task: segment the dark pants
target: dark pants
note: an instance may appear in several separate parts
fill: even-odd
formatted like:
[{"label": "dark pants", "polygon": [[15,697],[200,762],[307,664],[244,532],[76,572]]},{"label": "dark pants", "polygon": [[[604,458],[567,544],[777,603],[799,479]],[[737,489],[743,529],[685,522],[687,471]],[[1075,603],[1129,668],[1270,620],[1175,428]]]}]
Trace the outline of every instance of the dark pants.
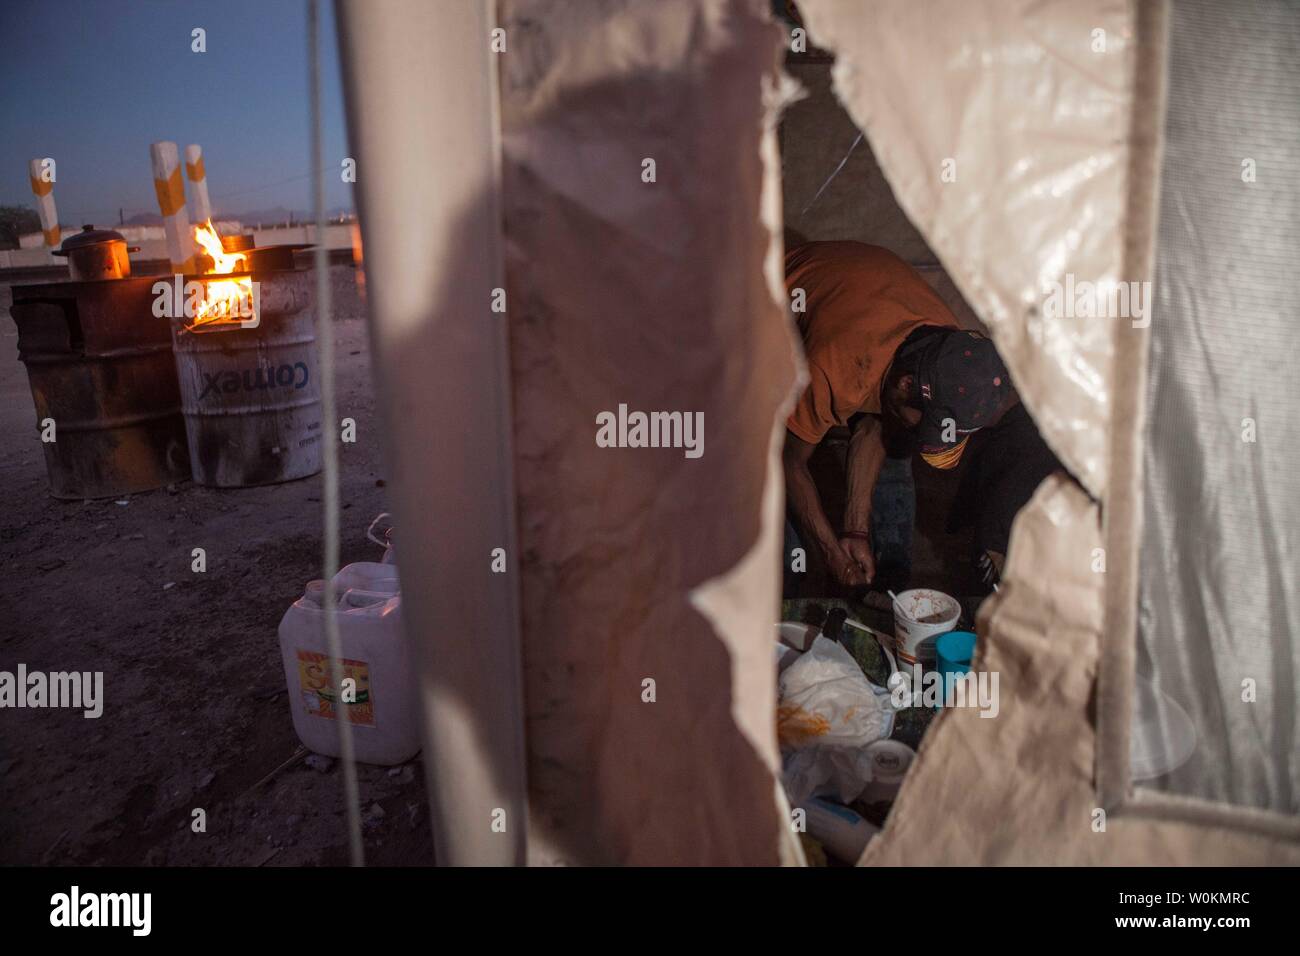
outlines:
[{"label": "dark pants", "polygon": [[[911,458],[886,458],[873,491],[870,530],[876,562],[876,581],[890,586],[907,581],[911,570],[912,540],[916,511],[915,489],[912,474]],[[799,584],[804,575],[791,570],[794,548],[806,548],[793,522],[788,517],[785,523],[783,577],[783,595],[787,598],[799,596]]]},{"label": "dark pants", "polygon": [[953,533],[973,526],[975,557],[984,552],[1007,553],[1012,523],[1019,510],[1027,503],[1043,480],[1062,466],[1040,435],[1034,422],[1022,404],[1016,404],[997,425],[977,432],[963,456],[961,481],[950,514],[947,531]]}]

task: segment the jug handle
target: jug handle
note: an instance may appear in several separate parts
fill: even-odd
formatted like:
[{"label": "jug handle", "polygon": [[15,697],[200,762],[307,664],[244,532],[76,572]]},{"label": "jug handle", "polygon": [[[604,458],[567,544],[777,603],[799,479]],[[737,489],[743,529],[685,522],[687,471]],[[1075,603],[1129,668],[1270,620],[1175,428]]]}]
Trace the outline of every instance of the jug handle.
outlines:
[{"label": "jug handle", "polygon": [[376,528],[382,520],[391,517],[389,512],[380,512],[373,520],[367,529],[366,535],[367,539],[385,548],[389,547],[389,542],[385,540],[381,540],[375,533]]},{"label": "jug handle", "polygon": [[[396,596],[397,592],[384,592],[353,588],[349,588],[340,595],[339,600],[340,605],[346,604],[352,608],[370,607],[376,604],[383,603]],[[358,603],[355,599],[373,599]]]}]

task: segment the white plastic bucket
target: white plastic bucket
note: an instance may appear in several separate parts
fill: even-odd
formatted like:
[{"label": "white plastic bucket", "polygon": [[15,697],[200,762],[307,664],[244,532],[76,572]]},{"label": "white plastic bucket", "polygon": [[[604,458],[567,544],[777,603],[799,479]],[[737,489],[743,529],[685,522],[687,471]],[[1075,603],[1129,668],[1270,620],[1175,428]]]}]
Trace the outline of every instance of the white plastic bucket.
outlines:
[{"label": "white plastic bucket", "polygon": [[938,636],[954,630],[961,615],[961,607],[956,599],[942,592],[930,589],[911,589],[898,594],[894,607],[895,623],[895,651],[900,669],[915,679],[917,662],[926,671],[935,670],[936,658],[935,642]]}]

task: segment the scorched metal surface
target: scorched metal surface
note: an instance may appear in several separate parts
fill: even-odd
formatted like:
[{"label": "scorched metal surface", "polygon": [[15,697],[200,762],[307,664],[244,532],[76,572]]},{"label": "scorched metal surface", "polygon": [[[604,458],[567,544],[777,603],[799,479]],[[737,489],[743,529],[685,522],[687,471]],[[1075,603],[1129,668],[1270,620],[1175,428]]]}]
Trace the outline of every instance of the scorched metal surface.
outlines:
[{"label": "scorched metal surface", "polygon": [[18,328],[19,358],[25,363],[36,411],[38,433],[51,434],[43,423],[53,422],[52,441],[42,441],[51,496],[63,499],[98,498],[151,490],[189,477],[185,432],[167,319],[153,315],[152,277],[14,286],[10,312]]},{"label": "scorched metal surface", "polygon": [[[276,483],[313,475],[321,470],[321,406],[310,272],[267,272],[253,276],[260,286],[259,324],[253,329],[234,323],[188,329],[185,317],[171,319],[172,339],[194,481],[213,487],[238,487]],[[212,280],[212,276],[191,276],[186,279]]]}]

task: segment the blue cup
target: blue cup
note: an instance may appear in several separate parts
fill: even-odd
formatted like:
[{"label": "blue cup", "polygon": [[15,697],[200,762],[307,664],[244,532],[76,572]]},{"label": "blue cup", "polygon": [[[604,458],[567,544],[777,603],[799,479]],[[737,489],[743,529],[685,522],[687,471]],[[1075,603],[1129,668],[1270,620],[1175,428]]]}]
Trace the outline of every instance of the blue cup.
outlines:
[{"label": "blue cup", "polygon": [[971,671],[971,663],[976,643],[976,634],[966,631],[954,631],[941,635],[936,642],[937,669],[943,680],[943,693],[940,707],[945,704],[952,689],[954,680]]}]

